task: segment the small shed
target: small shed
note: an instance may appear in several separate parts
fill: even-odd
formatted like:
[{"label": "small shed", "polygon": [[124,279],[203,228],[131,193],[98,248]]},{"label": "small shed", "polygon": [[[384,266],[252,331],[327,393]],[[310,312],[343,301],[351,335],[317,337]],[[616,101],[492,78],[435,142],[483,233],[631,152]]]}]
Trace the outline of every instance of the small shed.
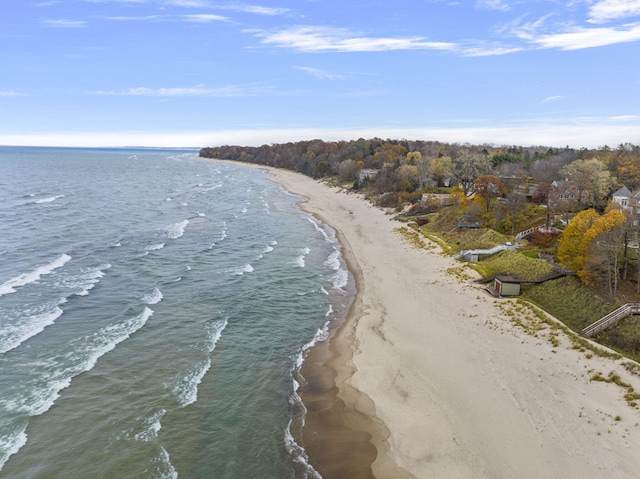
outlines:
[{"label": "small shed", "polygon": [[514,276],[506,275],[500,275],[495,277],[494,282],[494,290],[496,296],[518,296],[520,293],[521,284],[520,286],[520,280]]}]

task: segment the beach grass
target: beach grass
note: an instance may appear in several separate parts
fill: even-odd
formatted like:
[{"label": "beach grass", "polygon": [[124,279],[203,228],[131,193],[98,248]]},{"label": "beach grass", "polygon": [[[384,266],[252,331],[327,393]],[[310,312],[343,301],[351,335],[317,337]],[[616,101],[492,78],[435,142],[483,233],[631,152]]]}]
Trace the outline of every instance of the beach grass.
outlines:
[{"label": "beach grass", "polygon": [[585,286],[575,277],[571,276],[539,284],[531,285],[523,285],[522,296],[557,318],[578,334],[586,327],[615,309],[617,305],[608,303],[596,296],[593,291]]},{"label": "beach grass", "polygon": [[508,273],[514,275],[520,279],[527,280],[535,280],[540,279],[552,273],[554,269],[552,265],[542,259],[534,258],[515,250],[507,250],[493,256],[477,263],[470,265],[479,272],[483,278],[490,278],[500,273]]}]

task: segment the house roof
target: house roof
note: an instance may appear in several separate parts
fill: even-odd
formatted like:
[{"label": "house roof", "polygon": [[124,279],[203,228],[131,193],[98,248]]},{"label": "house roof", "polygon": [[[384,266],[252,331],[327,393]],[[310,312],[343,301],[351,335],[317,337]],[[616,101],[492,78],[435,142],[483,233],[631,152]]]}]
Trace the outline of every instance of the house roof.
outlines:
[{"label": "house roof", "polygon": [[612,194],[613,197],[627,197],[627,198],[631,196],[631,191],[625,186],[624,186]]}]

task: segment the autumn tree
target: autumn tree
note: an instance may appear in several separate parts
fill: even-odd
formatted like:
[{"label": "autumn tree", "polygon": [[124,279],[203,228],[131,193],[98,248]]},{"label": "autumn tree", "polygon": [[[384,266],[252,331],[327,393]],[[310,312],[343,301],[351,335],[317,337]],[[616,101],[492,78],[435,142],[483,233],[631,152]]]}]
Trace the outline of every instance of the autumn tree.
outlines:
[{"label": "autumn tree", "polygon": [[516,188],[506,194],[504,206],[505,211],[509,216],[511,227],[511,235],[515,234],[515,229],[518,218],[525,211],[527,203],[525,194],[523,190]]},{"label": "autumn tree", "polygon": [[485,204],[487,213],[489,211],[492,200],[503,194],[505,191],[505,185],[501,179],[492,175],[484,175],[475,179],[473,188],[476,196],[482,198]]},{"label": "autumn tree", "polygon": [[606,205],[606,198],[614,186],[614,182],[605,164],[601,161],[595,158],[581,160],[576,160],[564,167],[561,172],[571,181],[575,184],[578,191],[578,201],[587,206],[598,209],[602,211]]},{"label": "autumn tree", "polygon": [[578,274],[585,283],[595,285],[606,283],[608,292],[611,297],[615,298],[618,290],[619,264],[620,252],[624,242],[626,219],[625,215],[619,210],[613,210],[595,219],[592,225],[586,232],[582,240],[582,248],[585,253],[582,267]]},{"label": "autumn tree", "polygon": [[338,169],[340,179],[343,181],[353,181],[357,178],[360,168],[358,162],[351,159],[349,159],[341,162]]},{"label": "autumn tree", "polygon": [[431,177],[436,181],[437,185],[442,185],[444,181],[452,177],[455,169],[453,161],[450,157],[446,156],[442,156],[433,159],[431,163],[431,170],[430,168]]},{"label": "autumn tree", "polygon": [[584,236],[598,216],[594,209],[589,209],[581,212],[576,215],[565,229],[559,241],[557,256],[560,263],[573,271],[578,271],[582,269],[584,262],[584,257],[585,253],[582,241]]},{"label": "autumn tree", "polygon": [[476,153],[466,152],[454,160],[455,168],[453,174],[454,181],[462,188],[466,196],[471,196],[475,191],[475,180],[484,174],[488,174],[490,170],[490,166],[486,157]]},{"label": "autumn tree", "polygon": [[419,187],[420,181],[419,172],[417,166],[405,164],[401,166],[394,171],[393,178],[393,187],[394,191],[402,191],[413,192]]}]

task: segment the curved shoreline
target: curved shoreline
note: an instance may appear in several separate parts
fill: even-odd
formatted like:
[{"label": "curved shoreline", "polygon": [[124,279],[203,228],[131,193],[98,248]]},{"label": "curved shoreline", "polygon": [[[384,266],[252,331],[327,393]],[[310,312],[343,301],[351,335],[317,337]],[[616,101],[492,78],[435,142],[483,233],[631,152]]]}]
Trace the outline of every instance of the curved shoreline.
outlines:
[{"label": "curved shoreline", "polygon": [[[521,325],[531,314],[512,300],[496,300],[459,273],[462,264],[440,254],[406,244],[396,230],[400,225],[361,198],[327,186],[295,172],[266,168],[287,191],[309,198],[301,207],[338,231],[344,256],[353,275],[359,277],[358,295],[351,309],[349,320],[329,344],[336,353],[328,362],[335,375],[337,396],[343,401],[345,423],[369,434],[377,453],[370,470],[375,478],[493,478],[498,477],[580,479],[607,477],[625,479],[635,476],[640,467],[640,409],[630,407],[624,398],[625,390],[615,383],[591,380],[595,372],[606,376],[611,370],[640,392],[640,377],[625,370],[622,360],[605,359],[574,348],[565,335],[542,323],[529,330]],[[338,443],[326,447],[343,453]],[[358,477],[348,475],[325,477]]]}]

